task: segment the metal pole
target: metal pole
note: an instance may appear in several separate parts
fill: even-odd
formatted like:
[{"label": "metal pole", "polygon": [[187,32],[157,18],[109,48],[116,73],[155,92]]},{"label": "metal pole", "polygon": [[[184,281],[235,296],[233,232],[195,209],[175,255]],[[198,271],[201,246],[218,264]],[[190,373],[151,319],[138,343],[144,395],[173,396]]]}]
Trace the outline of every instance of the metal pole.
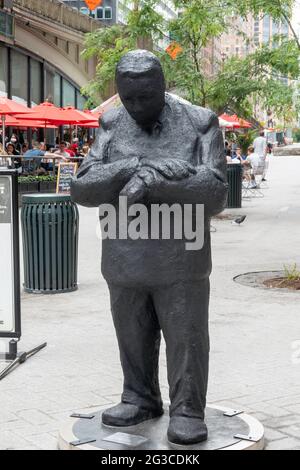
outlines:
[{"label": "metal pole", "polygon": [[4,152],[6,147],[5,142],[5,123],[6,117],[5,115],[1,115],[2,125],[2,141]]}]

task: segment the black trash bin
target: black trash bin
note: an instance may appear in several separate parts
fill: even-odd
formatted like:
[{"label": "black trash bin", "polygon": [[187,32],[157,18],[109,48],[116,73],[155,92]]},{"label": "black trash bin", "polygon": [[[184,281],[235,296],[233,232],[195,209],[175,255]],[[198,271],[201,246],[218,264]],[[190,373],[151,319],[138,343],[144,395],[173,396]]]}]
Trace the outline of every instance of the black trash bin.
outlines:
[{"label": "black trash bin", "polygon": [[70,195],[58,194],[29,194],[23,195],[21,216],[23,241],[24,275],[24,288],[25,292],[51,294],[69,292],[77,290],[78,242],[79,217],[77,206],[71,200]]},{"label": "black trash bin", "polygon": [[242,165],[238,163],[228,163],[227,166],[228,193],[227,206],[229,208],[242,208]]}]

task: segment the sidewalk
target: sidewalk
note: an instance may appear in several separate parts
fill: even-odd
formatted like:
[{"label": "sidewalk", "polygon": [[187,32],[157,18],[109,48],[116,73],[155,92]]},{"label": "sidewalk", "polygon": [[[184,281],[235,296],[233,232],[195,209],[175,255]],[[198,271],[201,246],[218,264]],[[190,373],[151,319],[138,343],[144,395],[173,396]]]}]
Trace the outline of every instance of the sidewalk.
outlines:
[{"label": "sidewalk", "polygon": [[[251,271],[282,269],[284,264],[300,263],[300,157],[276,157],[271,162],[268,178],[270,188],[263,191],[266,197],[246,202],[241,210],[228,210],[230,214],[248,214],[243,226],[232,226],[229,220],[213,220],[217,232],[212,234],[213,254],[213,273],[211,277],[211,349],[209,402],[241,409],[256,416],[265,425],[267,449],[300,449],[300,352],[297,361],[293,361],[295,342],[300,340],[300,293],[275,292],[238,285],[231,280],[235,275]],[[14,372],[0,383],[0,449],[56,449],[58,430],[72,411],[92,411],[94,407],[117,403],[122,387],[122,378],[115,335],[110,315],[108,291],[100,272],[100,243],[96,236],[97,213],[95,209],[80,208],[79,289],[76,293],[48,296],[22,294],[23,333],[20,349],[26,350],[47,340],[48,347]],[[162,347],[161,362],[161,383],[164,399],[168,398],[165,355]]]}]

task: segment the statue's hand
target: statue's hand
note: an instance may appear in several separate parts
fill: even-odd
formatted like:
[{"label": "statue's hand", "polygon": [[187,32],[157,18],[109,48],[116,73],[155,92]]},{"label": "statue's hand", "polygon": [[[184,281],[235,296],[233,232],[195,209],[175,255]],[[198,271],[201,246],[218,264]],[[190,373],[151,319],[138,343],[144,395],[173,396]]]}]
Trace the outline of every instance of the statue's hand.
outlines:
[{"label": "statue's hand", "polygon": [[155,183],[162,179],[160,174],[154,169],[149,167],[142,167],[130,180],[124,187],[120,193],[120,196],[126,196],[128,199],[128,204],[133,204],[137,202],[142,200],[146,195],[148,190]]},{"label": "statue's hand", "polygon": [[188,177],[196,173],[196,169],[193,165],[188,162],[184,160],[174,159],[166,159],[154,160],[145,158],[140,161],[142,168],[150,168],[154,169],[160,173],[164,177],[171,180],[180,180]]}]

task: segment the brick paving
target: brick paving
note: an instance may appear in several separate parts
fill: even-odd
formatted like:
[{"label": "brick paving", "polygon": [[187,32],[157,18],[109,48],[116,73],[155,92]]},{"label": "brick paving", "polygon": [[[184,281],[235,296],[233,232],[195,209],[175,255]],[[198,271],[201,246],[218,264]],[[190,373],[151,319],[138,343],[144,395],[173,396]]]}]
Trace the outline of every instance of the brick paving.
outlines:
[{"label": "brick paving", "polygon": [[[244,202],[243,209],[226,211],[232,214],[247,214],[247,219],[241,227],[232,226],[229,220],[214,220],[213,224],[217,231],[212,234],[214,267],[211,279],[211,350],[209,402],[241,409],[257,417],[265,425],[266,449],[300,449],[300,357],[298,353],[300,337],[300,293],[262,290],[238,285],[232,280],[235,275],[246,272],[264,270],[280,270],[284,264],[300,262],[300,157],[277,157],[272,160],[268,178],[270,182],[264,198]],[[0,382],[0,449],[56,449],[58,430],[71,412],[90,411],[101,406],[117,403],[122,387],[122,378],[115,335],[109,311],[108,291],[100,272],[100,244],[96,236],[97,210],[81,208],[80,213],[80,289],[75,293],[50,296],[22,294],[23,334],[19,349],[25,350],[47,341],[48,347]],[[168,398],[165,355],[162,347],[160,374],[163,397]]]}]

